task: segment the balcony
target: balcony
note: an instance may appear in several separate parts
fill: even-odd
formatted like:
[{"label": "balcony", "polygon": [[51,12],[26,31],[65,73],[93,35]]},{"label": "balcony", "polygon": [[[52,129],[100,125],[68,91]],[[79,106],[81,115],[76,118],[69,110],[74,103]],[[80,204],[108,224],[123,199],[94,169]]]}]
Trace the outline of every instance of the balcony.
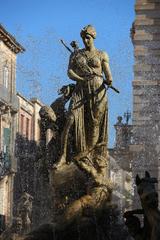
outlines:
[{"label": "balcony", "polygon": [[0,84],[0,105],[5,106],[9,106],[11,109],[11,111],[17,112],[19,107],[19,103],[18,98],[16,95],[10,95],[10,94],[7,88]]},{"label": "balcony", "polygon": [[19,108],[19,101],[17,96],[16,95],[12,95],[11,100],[11,109],[15,112],[17,112]]}]

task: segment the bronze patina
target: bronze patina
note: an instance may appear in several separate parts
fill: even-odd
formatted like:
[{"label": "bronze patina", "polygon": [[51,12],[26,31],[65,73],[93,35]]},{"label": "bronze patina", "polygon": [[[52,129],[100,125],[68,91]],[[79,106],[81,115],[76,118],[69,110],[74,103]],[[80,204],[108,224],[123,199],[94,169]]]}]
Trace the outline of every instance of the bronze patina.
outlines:
[{"label": "bronze patina", "polygon": [[[155,187],[155,183],[157,183],[157,179],[150,176],[149,172],[146,171],[145,176],[144,178],[140,178],[138,174],[136,177],[136,181],[137,191],[139,195],[142,207],[142,209],[138,209],[131,211],[125,212],[124,216],[126,220],[126,224],[132,237],[136,240],[159,240],[160,238],[160,212],[158,208],[158,194]],[[134,215],[139,215],[140,213],[143,217],[143,224],[141,224],[140,219],[136,216]]]}]

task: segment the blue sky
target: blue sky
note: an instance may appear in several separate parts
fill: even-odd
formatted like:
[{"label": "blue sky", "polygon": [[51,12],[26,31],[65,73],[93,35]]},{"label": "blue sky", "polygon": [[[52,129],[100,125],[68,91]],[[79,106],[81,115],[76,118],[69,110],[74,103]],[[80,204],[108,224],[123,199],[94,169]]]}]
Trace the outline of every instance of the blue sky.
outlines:
[{"label": "blue sky", "polygon": [[1,0],[1,15],[0,22],[10,33],[14,35],[17,39],[25,48],[26,52],[18,56],[17,73],[17,90],[27,97],[31,97],[35,96],[41,99],[44,103],[49,104],[56,98],[58,89],[63,85],[72,81],[67,78],[66,70],[68,62],[69,54],[60,43],[59,39],[63,38],[68,44],[73,40],[77,40],[81,48],[83,45],[79,34],[81,28],[88,24],[94,25],[97,31],[97,38],[95,42],[96,47],[107,52],[110,58],[110,64],[114,82],[114,86],[118,88],[122,92],[118,95],[111,90],[108,91],[109,107],[109,146],[114,146],[114,130],[113,126],[115,123],[118,115],[122,115],[128,109],[132,110],[132,91],[133,69],[133,47],[129,36],[130,32],[130,28],[134,19],[134,0],[125,0],[121,1],[115,0],[70,0],[66,1],[50,0],[16,0],[12,1],[8,0]]}]

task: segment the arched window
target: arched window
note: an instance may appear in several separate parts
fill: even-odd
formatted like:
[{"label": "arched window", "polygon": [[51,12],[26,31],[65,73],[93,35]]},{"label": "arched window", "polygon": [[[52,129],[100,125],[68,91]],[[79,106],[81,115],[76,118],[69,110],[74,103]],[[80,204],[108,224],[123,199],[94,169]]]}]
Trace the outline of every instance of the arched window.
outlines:
[{"label": "arched window", "polygon": [[7,66],[4,66],[3,73],[3,85],[7,88],[8,88],[9,80],[9,71]]}]

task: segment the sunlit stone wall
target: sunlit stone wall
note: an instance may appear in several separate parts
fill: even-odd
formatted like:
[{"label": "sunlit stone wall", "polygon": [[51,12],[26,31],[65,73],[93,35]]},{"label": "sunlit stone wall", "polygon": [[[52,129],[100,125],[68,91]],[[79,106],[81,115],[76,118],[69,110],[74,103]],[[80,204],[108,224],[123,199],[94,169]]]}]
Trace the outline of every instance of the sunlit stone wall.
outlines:
[{"label": "sunlit stone wall", "polygon": [[132,37],[134,48],[135,63],[134,66],[133,95],[133,144],[131,147],[134,156],[132,165],[133,169],[134,176],[138,173],[143,175],[145,170],[149,170],[151,173],[153,175],[159,179],[159,192],[160,190],[160,179],[159,175],[160,157],[160,95],[160,0],[137,0],[135,6],[135,13],[136,11],[135,21],[132,28]]}]

